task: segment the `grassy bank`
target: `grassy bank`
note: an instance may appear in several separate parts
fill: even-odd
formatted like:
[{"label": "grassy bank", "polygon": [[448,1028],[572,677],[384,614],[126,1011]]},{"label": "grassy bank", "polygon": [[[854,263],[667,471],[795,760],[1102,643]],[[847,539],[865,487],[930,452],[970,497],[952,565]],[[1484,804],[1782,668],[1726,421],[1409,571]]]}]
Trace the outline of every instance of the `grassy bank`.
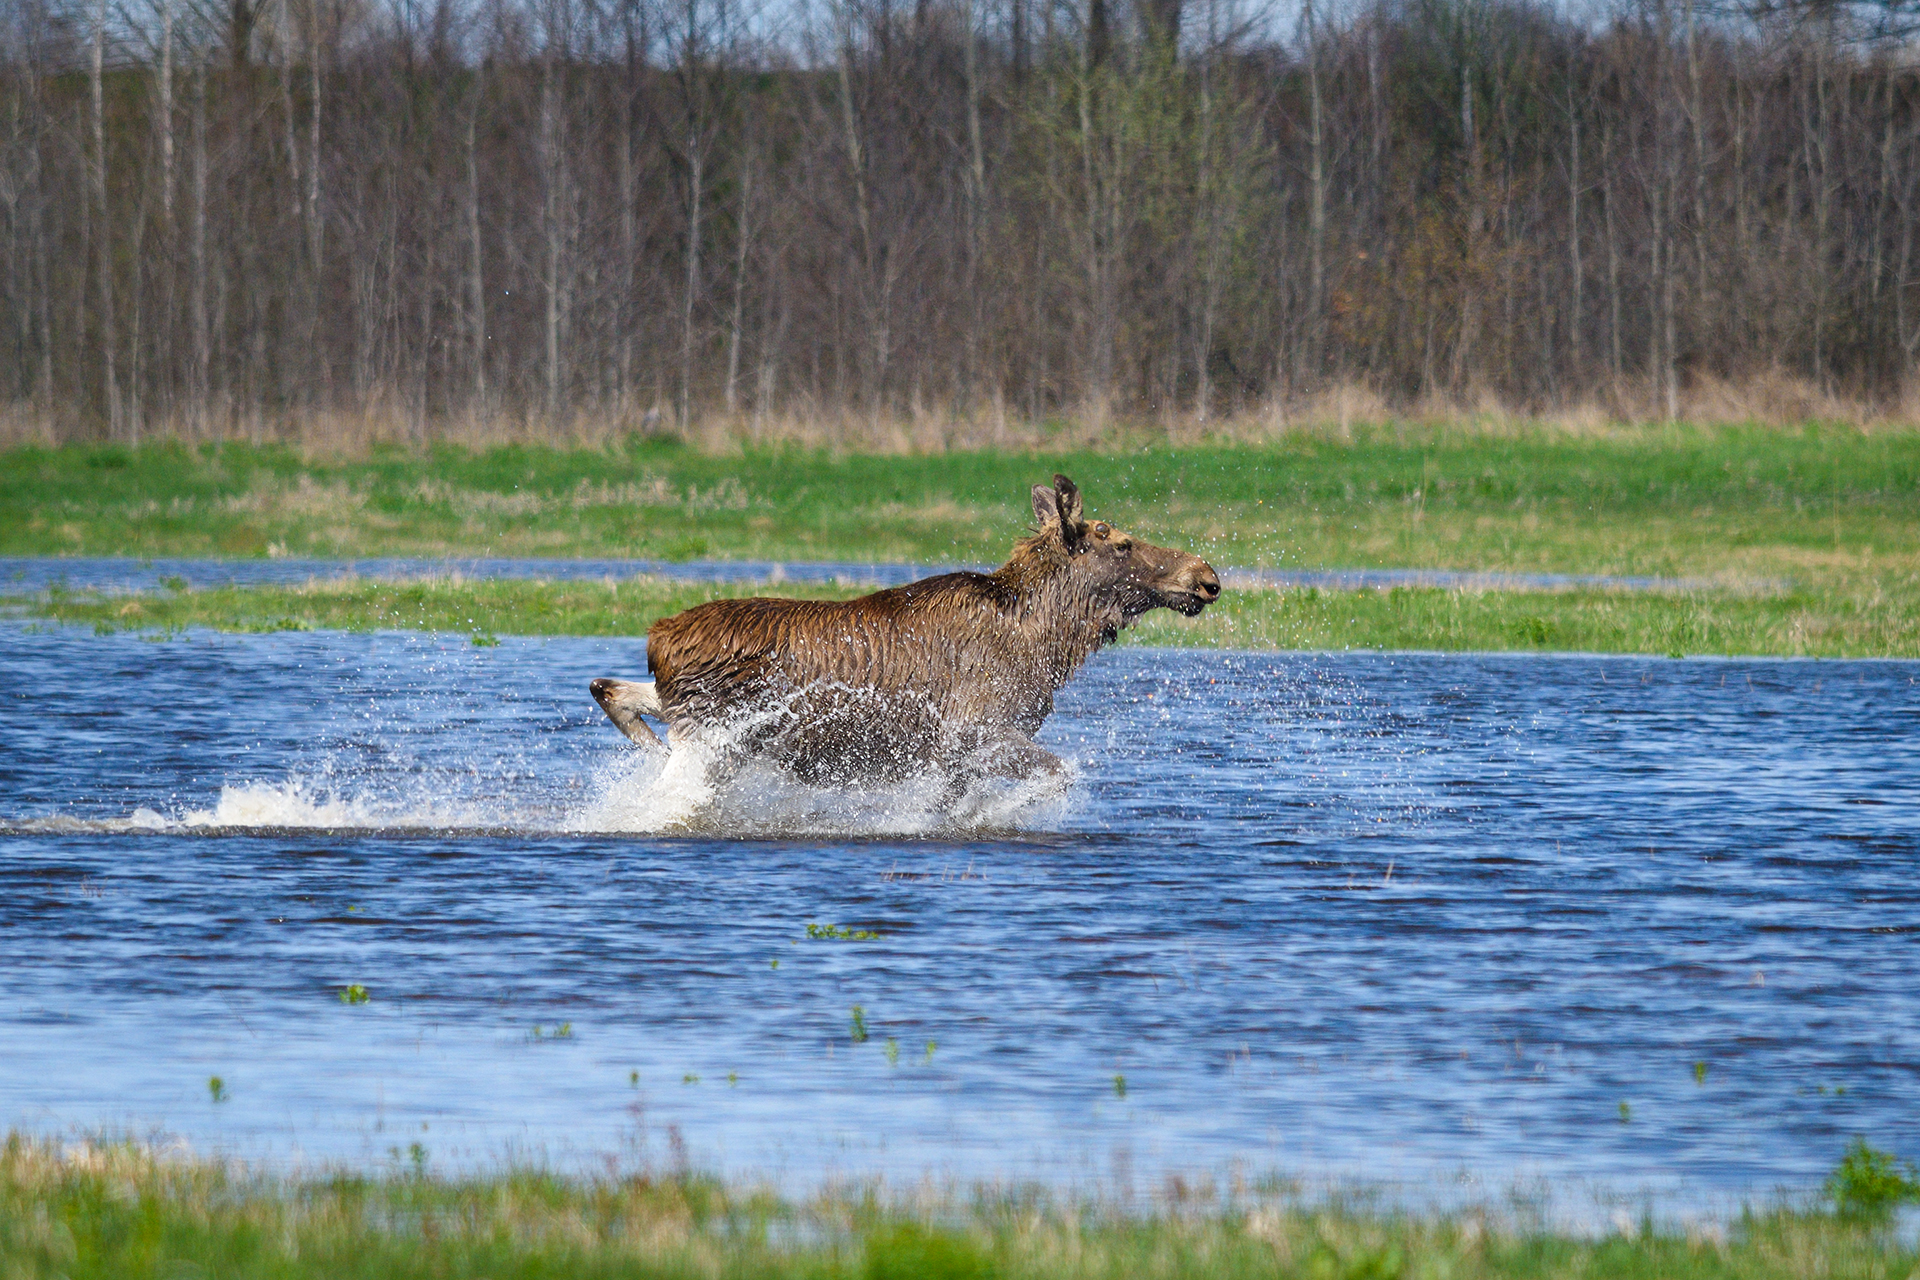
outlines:
[{"label": "grassy bank", "polygon": [[[0,453],[0,555],[264,556],[501,555],[997,562],[1028,521],[1026,487],[1060,469],[1080,481],[1092,513],[1231,567],[1412,568],[1662,576],[1689,579],[1700,589],[1652,595],[1576,592],[1236,593],[1198,625],[1158,618],[1137,634],[1155,642],[1291,648],[1578,649],[1602,651],[1920,656],[1920,432],[1638,427],[1591,435],[1424,426],[1296,436],[1262,444],[1096,453],[862,455],[771,449],[718,454],[638,439],[604,449],[440,449],[312,458],[282,447],[16,449]],[[400,592],[364,584],[344,589],[190,593],[102,603],[59,598],[41,606],[50,616],[108,626],[426,626],[493,633],[639,633],[650,618],[712,595],[706,588],[543,585],[437,585]]]},{"label": "grassy bank", "polygon": [[0,1273],[33,1277],[273,1276],[282,1278],[587,1276],[818,1277],[917,1280],[1116,1277],[1451,1277],[1903,1277],[1920,1261],[1888,1233],[1885,1216],[1780,1211],[1752,1214],[1724,1226],[1586,1238],[1517,1226],[1506,1214],[1413,1215],[1311,1204],[1283,1194],[1168,1194],[1142,1213],[1022,1191],[892,1205],[871,1194],[826,1195],[798,1204],[692,1176],[572,1180],[531,1172],[447,1179],[423,1172],[281,1180],[217,1162],[160,1158],[130,1145],[60,1148],[15,1137],[0,1154]]},{"label": "grassy bank", "polygon": [[[1431,649],[1457,651],[1548,650],[1682,655],[1920,656],[1920,599],[1889,593],[1700,591],[1637,593],[1592,590],[1507,592],[1425,589],[1334,592],[1232,591],[1198,620],[1157,612],[1125,636],[1132,643],[1254,649]],[[99,596],[58,592],[16,606],[37,616],[109,631],[134,630],[161,637],[195,626],[231,631],[407,629],[469,633],[481,641],[501,635],[640,635],[654,619],[713,598],[764,591],[820,598],[846,596],[847,589],[789,583],[770,588],[689,584],[644,578],[621,581],[569,582],[432,580],[397,584],[346,578],[289,587],[162,591],[135,596]]]},{"label": "grassy bank", "polygon": [[0,555],[362,556],[454,554],[997,561],[1028,518],[1026,487],[1059,469],[1075,476],[1098,515],[1236,566],[1411,567],[1742,577],[1920,572],[1920,433],[1646,428],[1600,437],[1377,429],[1339,439],[1292,437],[1267,445],[1098,453],[877,456],[762,450],[721,456],[652,441],[603,450],[449,449],[315,460],[283,448],[18,449],[0,452]]}]

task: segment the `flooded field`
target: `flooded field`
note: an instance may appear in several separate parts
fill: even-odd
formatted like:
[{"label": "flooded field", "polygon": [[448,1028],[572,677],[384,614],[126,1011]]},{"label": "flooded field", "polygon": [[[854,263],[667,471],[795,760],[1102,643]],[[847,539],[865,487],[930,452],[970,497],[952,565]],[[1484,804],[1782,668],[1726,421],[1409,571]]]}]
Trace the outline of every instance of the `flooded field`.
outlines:
[{"label": "flooded field", "polygon": [[1482,1196],[1533,1181],[1716,1202],[1814,1188],[1854,1134],[1908,1155],[1920,1150],[1920,664],[1511,656],[1235,654],[1128,649],[1102,654],[1066,692],[1040,740],[1074,764],[1070,793],[954,828],[913,795],[824,796],[766,784],[704,800],[629,749],[585,694],[589,678],[645,671],[638,641],[311,634],[144,639],[0,621],[0,1124],[48,1133],[111,1128],[249,1156],[458,1167],[526,1157],[571,1167],[674,1162],[804,1186],[829,1175],[1033,1179],[1071,1185],[1156,1185],[1165,1175],[1328,1178]]}]

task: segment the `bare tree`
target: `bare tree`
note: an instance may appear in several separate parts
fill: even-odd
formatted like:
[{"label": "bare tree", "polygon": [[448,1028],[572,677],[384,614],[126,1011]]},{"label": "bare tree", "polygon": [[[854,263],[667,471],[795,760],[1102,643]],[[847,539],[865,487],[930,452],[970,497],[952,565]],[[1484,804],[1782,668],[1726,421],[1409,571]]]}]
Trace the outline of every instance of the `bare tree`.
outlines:
[{"label": "bare tree", "polygon": [[1315,0],[1283,42],[1218,3],[837,0],[794,30],[732,0],[446,0],[381,8],[296,0],[54,8],[19,0],[0,25],[0,274],[10,415],[64,435],[131,440],[171,422],[194,435],[294,431],[324,411],[400,410],[415,437],[491,415],[562,431],[578,420],[625,424],[650,401],[687,429],[708,415],[822,418],[889,440],[897,423],[1056,416],[1200,419],[1353,379],[1394,400],[1471,393],[1536,410],[1588,400],[1665,417],[1684,413],[1691,385],[1784,373],[1870,405],[1906,394],[1920,353],[1914,260],[1920,186],[1920,74],[1891,43],[1911,17],[1895,5],[1724,9],[1695,0],[1623,0],[1605,22],[1577,22],[1533,0]]}]

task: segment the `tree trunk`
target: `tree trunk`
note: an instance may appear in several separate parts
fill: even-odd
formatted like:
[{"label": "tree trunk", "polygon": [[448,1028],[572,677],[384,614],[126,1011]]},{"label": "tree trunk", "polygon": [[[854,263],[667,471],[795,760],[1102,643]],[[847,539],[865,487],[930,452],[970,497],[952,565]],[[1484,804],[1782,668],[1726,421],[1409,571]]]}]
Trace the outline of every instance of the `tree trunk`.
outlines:
[{"label": "tree trunk", "polygon": [[306,222],[309,264],[313,276],[314,298],[314,318],[317,323],[322,265],[324,222],[321,216],[321,147],[323,92],[322,62],[323,42],[320,13],[320,0],[308,0],[312,7],[311,32],[308,49],[311,99],[309,116],[308,181],[306,197]]},{"label": "tree trunk", "polygon": [[1107,0],[1088,0],[1087,17],[1085,26],[1084,65],[1089,70],[1098,68],[1106,62],[1111,50],[1111,28]]},{"label": "tree trunk", "polygon": [[37,48],[28,84],[31,101],[29,168],[29,231],[33,268],[31,285],[33,324],[36,340],[33,345],[36,368],[32,393],[41,413],[51,414],[54,410],[53,307],[53,273],[46,213],[47,205],[43,145],[45,122]]},{"label": "tree trunk", "polygon": [[1467,269],[1461,273],[1458,309],[1459,329],[1454,345],[1449,374],[1450,390],[1457,393],[1465,389],[1476,354],[1478,342],[1478,311],[1480,286],[1474,269],[1479,264],[1484,222],[1481,154],[1475,116],[1473,55],[1470,50],[1461,78],[1460,118],[1465,160],[1463,173],[1466,221]]},{"label": "tree trunk", "polygon": [[862,295],[872,341],[863,396],[876,418],[883,398],[887,366],[891,352],[891,335],[888,327],[890,291],[882,281],[884,271],[874,229],[874,219],[862,143],[853,98],[852,79],[853,31],[848,0],[838,0],[837,10],[841,24],[840,35],[839,84],[846,149],[855,190],[856,215],[861,239],[861,256],[865,279]]},{"label": "tree trunk", "polygon": [[679,421],[683,429],[691,424],[695,323],[695,315],[700,279],[704,204],[704,144],[698,136],[690,136],[688,155],[689,183],[678,402]]},{"label": "tree trunk", "polygon": [[751,241],[751,205],[754,175],[754,153],[749,147],[743,161],[737,230],[737,241],[724,398],[726,412],[730,421],[737,411],[737,389],[742,337],[744,289]]},{"label": "tree trunk", "polygon": [[[1085,194],[1085,257],[1088,297],[1088,351],[1085,396],[1096,425],[1104,419],[1110,403],[1113,335],[1111,321],[1111,290],[1107,277],[1103,209],[1111,195],[1105,189],[1096,155],[1094,92],[1095,59],[1090,45],[1079,78],[1077,100],[1080,128],[1081,156]],[[1100,0],[1089,0],[1090,9],[1100,4]]]},{"label": "tree trunk", "polygon": [[1310,168],[1309,255],[1309,283],[1307,303],[1306,355],[1303,381],[1309,386],[1317,384],[1323,375],[1325,305],[1324,296],[1326,237],[1326,181],[1324,117],[1319,67],[1318,32],[1312,0],[1306,0],[1304,15],[1307,32],[1308,55]]},{"label": "tree trunk", "polygon": [[112,221],[108,205],[107,164],[104,122],[103,69],[107,0],[97,0],[94,13],[89,70],[91,141],[90,169],[95,213],[98,297],[105,407],[110,437],[118,438],[122,424],[118,383]]},{"label": "tree trunk", "polygon": [[173,105],[173,12],[171,0],[161,0],[160,8],[162,28],[158,90],[159,94],[158,117],[160,140],[162,219],[167,249],[171,252],[174,215],[174,189],[175,151]]},{"label": "tree trunk", "polygon": [[488,412],[486,299],[483,270],[483,248],[480,212],[481,193],[476,150],[477,119],[483,96],[483,83],[480,72],[476,69],[465,130],[466,215],[468,247],[469,334],[473,411],[483,415]]},{"label": "tree trunk", "polygon": [[1688,110],[1693,145],[1692,208],[1694,225],[1692,238],[1695,274],[1692,304],[1695,331],[1711,314],[1707,202],[1707,180],[1708,166],[1705,113],[1701,92],[1701,75],[1697,42],[1694,0],[1687,0],[1685,45],[1688,67]]},{"label": "tree trunk", "polygon": [[1612,139],[1612,131],[1610,125],[1602,132],[1602,195],[1607,256],[1610,362],[1614,391],[1618,394],[1624,373],[1621,324],[1622,301],[1621,297]]},{"label": "tree trunk", "polygon": [[[295,76],[292,16],[283,10],[280,22],[280,63],[278,70],[287,178],[286,196],[289,216],[296,235],[297,255],[310,245],[306,204],[292,84]],[[283,328],[279,359],[274,362],[279,376],[276,399],[284,405],[311,401],[312,372],[315,367],[311,342],[291,341]],[[302,273],[296,261],[286,273],[287,307],[296,328],[311,333],[317,327],[310,313],[303,317],[298,313],[308,310],[317,294],[309,273]],[[301,275],[307,275],[306,288],[301,287]],[[266,334],[258,335],[264,350]]]},{"label": "tree trunk", "polygon": [[640,90],[639,73],[643,37],[634,30],[632,6],[624,9],[626,54],[621,99],[619,148],[617,154],[617,178],[620,206],[620,229],[619,296],[616,308],[618,397],[625,412],[634,394],[633,365],[634,350],[636,261],[638,253],[638,186],[635,158],[638,128],[636,102]]},{"label": "tree trunk", "polygon": [[564,244],[563,234],[565,165],[562,153],[558,72],[553,42],[557,36],[550,30],[543,70],[540,131],[545,187],[542,217],[545,243],[544,277],[545,299],[545,406],[549,424],[558,423],[562,396],[561,331],[563,306],[562,283]]},{"label": "tree trunk", "polygon": [[191,239],[191,298],[194,351],[190,393],[191,403],[190,412],[197,432],[204,436],[210,432],[209,416],[211,353],[208,306],[207,251],[208,156],[207,151],[207,65],[203,53],[195,66],[195,92],[192,133],[193,149],[193,225]]},{"label": "tree trunk", "polygon": [[1208,421],[1214,395],[1211,377],[1211,360],[1221,287],[1220,249],[1223,193],[1216,147],[1213,71],[1217,37],[1215,0],[1207,0],[1208,41],[1200,64],[1200,104],[1197,199],[1198,230],[1201,250],[1201,305],[1194,345],[1195,363],[1194,415],[1202,425]]},{"label": "tree trunk", "polygon": [[1028,63],[1028,36],[1027,0],[1010,0],[1011,11],[1010,18],[1011,63],[1012,78],[1015,84],[1024,84],[1027,77]]},{"label": "tree trunk", "polygon": [[1583,378],[1584,272],[1580,217],[1583,194],[1581,167],[1580,109],[1574,98],[1570,80],[1567,89],[1567,109],[1569,125],[1568,208],[1568,242],[1571,295],[1567,330],[1569,346],[1569,374],[1576,384]]},{"label": "tree trunk", "polygon": [[965,342],[965,383],[962,396],[970,403],[978,392],[980,380],[980,338],[985,319],[981,282],[981,268],[985,192],[984,151],[980,121],[977,46],[979,41],[973,0],[965,0],[963,7],[964,27],[964,71],[969,143],[965,214],[966,258],[963,294],[968,304]]}]

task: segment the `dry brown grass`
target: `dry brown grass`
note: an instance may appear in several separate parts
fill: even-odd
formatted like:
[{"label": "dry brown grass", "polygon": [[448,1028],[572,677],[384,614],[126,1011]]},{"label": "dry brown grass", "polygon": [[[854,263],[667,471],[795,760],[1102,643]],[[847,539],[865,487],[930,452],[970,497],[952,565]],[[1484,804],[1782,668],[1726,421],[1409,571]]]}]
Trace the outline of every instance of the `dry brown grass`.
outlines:
[{"label": "dry brown grass", "polygon": [[[1128,449],[1156,443],[1257,442],[1298,435],[1345,441],[1358,429],[1388,425],[1415,432],[1491,437],[1549,434],[1588,438],[1639,438],[1670,428],[1656,387],[1645,380],[1628,379],[1558,405],[1515,405],[1486,389],[1399,399],[1361,381],[1347,381],[1204,416],[1186,410],[1131,414],[1089,406],[1032,419],[997,399],[970,408],[924,403],[882,413],[800,404],[775,413],[708,413],[682,426],[669,405],[638,401],[585,406],[555,418],[524,406],[427,418],[396,397],[377,396],[360,409],[306,409],[270,416],[229,409],[203,416],[178,414],[139,423],[140,439],[237,440],[291,444],[320,455],[358,456],[380,447],[449,443],[476,449],[512,444],[597,448],[634,435],[669,437],[721,455],[746,446],[781,444],[879,454],[936,454],[953,450]],[[1678,397],[1678,421],[1697,426],[1756,425],[1796,429],[1810,423],[1851,426],[1866,432],[1920,430],[1920,383],[1891,399],[1842,394],[1780,369],[1764,369],[1735,380],[1704,374],[1691,378]],[[0,409],[0,447],[101,438],[101,431],[60,413],[18,404]]]}]

